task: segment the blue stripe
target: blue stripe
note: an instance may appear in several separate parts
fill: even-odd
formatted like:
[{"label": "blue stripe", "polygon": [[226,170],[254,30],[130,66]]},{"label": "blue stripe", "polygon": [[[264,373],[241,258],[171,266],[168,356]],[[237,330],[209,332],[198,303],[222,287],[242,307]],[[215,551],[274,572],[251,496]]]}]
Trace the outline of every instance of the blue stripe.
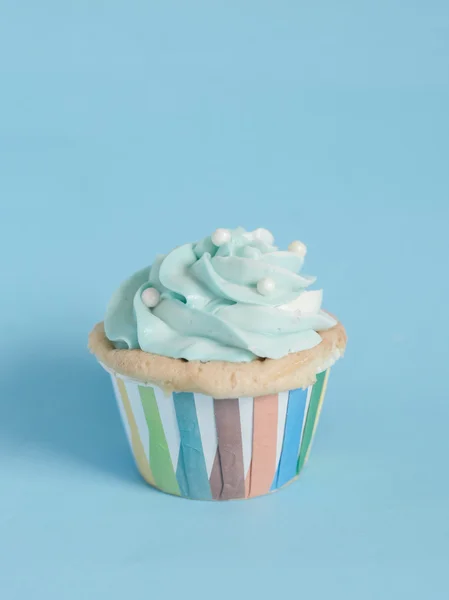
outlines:
[{"label": "blue stripe", "polygon": [[273,491],[277,489],[278,487],[278,482],[280,467],[280,460],[275,473],[275,474],[270,490],[271,491]]},{"label": "blue stripe", "polygon": [[308,390],[298,389],[289,392],[289,396],[286,419],[283,444],[281,455],[277,472],[272,489],[278,488],[289,482],[296,474],[302,426],[305,415],[306,403]]},{"label": "blue stripe", "polygon": [[181,447],[178,459],[178,464],[176,472],[176,476],[182,497],[189,498],[189,491],[185,473],[184,463],[182,449]]},{"label": "blue stripe", "polygon": [[[182,393],[173,392],[173,396],[178,425],[180,434],[180,452],[178,464],[177,475],[178,482],[182,491],[182,495],[186,495],[190,498],[211,500],[212,498],[203,451],[200,432],[197,417],[193,393],[180,392]],[[184,494],[185,487],[188,493]]]}]

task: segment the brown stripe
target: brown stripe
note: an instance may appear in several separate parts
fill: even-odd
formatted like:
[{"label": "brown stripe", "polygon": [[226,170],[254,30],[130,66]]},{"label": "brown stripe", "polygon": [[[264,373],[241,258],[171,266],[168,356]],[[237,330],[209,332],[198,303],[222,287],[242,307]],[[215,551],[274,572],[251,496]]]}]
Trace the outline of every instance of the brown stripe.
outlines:
[{"label": "brown stripe", "polygon": [[245,498],[245,479],[244,474],[239,405],[238,399],[234,398],[232,399],[224,399],[214,400],[214,407],[218,441],[218,445],[223,483],[223,487],[221,499]]},{"label": "brown stripe", "polygon": [[220,499],[223,487],[223,482],[222,478],[220,460],[218,447],[216,453],[210,476],[210,487],[213,499],[216,500]]},{"label": "brown stripe", "polygon": [[250,497],[266,494],[270,491],[276,469],[276,455],[277,433],[278,411],[278,394],[258,397],[254,398],[253,429],[253,442],[251,472]]}]

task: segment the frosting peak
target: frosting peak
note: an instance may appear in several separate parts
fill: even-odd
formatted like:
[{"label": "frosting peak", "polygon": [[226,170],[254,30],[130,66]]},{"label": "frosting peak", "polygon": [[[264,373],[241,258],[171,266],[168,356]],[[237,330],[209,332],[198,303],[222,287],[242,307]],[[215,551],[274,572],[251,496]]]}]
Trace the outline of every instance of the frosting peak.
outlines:
[{"label": "frosting peak", "polygon": [[105,317],[105,333],[117,348],[140,348],[145,351],[170,357],[204,361],[219,360],[234,362],[247,362],[259,357],[280,358],[290,353],[312,348],[320,343],[322,337],[316,332],[334,327],[336,321],[321,309],[322,291],[305,291],[315,278],[298,274],[304,262],[305,246],[294,245],[290,251],[281,251],[275,246],[272,234],[263,228],[249,233],[242,228],[231,230],[219,229],[199,242],[182,245],[165,255],[158,255],[150,267],[143,269],[124,282],[111,298]]}]

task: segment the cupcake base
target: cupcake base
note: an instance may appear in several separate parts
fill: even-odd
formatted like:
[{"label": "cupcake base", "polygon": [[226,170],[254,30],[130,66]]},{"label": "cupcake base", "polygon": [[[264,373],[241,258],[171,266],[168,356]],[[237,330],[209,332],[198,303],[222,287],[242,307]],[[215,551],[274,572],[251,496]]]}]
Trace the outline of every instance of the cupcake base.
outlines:
[{"label": "cupcake base", "polygon": [[316,374],[331,366],[343,355],[346,344],[346,334],[343,326],[339,321],[333,328],[320,332],[321,342],[311,349],[289,354],[279,359],[261,359],[245,362],[211,361],[207,362],[182,360],[153,354],[137,349],[116,349],[112,343],[105,335],[104,323],[98,323],[89,335],[89,348],[106,368],[125,377],[144,384],[153,384],[169,392],[191,392],[203,394],[218,399],[263,396],[310,386],[315,383]]},{"label": "cupcake base", "polygon": [[217,399],[203,394],[188,392],[167,393],[157,386],[146,384],[127,378],[109,370],[125,429],[139,471],[146,482],[164,492],[186,498],[202,500],[225,500],[257,497],[283,488],[297,478],[308,458],[324,399],[329,373],[329,369],[318,374],[315,383],[307,388],[254,397],[224,398]]}]

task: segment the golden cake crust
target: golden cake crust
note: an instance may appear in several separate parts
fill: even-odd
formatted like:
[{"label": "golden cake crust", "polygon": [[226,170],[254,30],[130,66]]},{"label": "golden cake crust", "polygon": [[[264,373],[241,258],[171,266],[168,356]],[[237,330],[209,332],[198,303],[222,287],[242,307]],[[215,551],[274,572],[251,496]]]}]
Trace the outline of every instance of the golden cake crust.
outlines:
[{"label": "golden cake crust", "polygon": [[342,355],[345,349],[347,337],[343,325],[339,322],[330,330],[319,332],[323,342],[311,349],[290,354],[279,359],[261,359],[250,362],[237,363],[222,361],[202,362],[171,358],[145,352],[139,349],[116,349],[105,335],[103,322],[99,322],[89,334],[89,349],[106,368],[120,375],[145,383],[152,383],[169,392],[174,391],[195,392],[218,398],[261,396],[299,388],[305,388],[316,382],[316,375]]}]

